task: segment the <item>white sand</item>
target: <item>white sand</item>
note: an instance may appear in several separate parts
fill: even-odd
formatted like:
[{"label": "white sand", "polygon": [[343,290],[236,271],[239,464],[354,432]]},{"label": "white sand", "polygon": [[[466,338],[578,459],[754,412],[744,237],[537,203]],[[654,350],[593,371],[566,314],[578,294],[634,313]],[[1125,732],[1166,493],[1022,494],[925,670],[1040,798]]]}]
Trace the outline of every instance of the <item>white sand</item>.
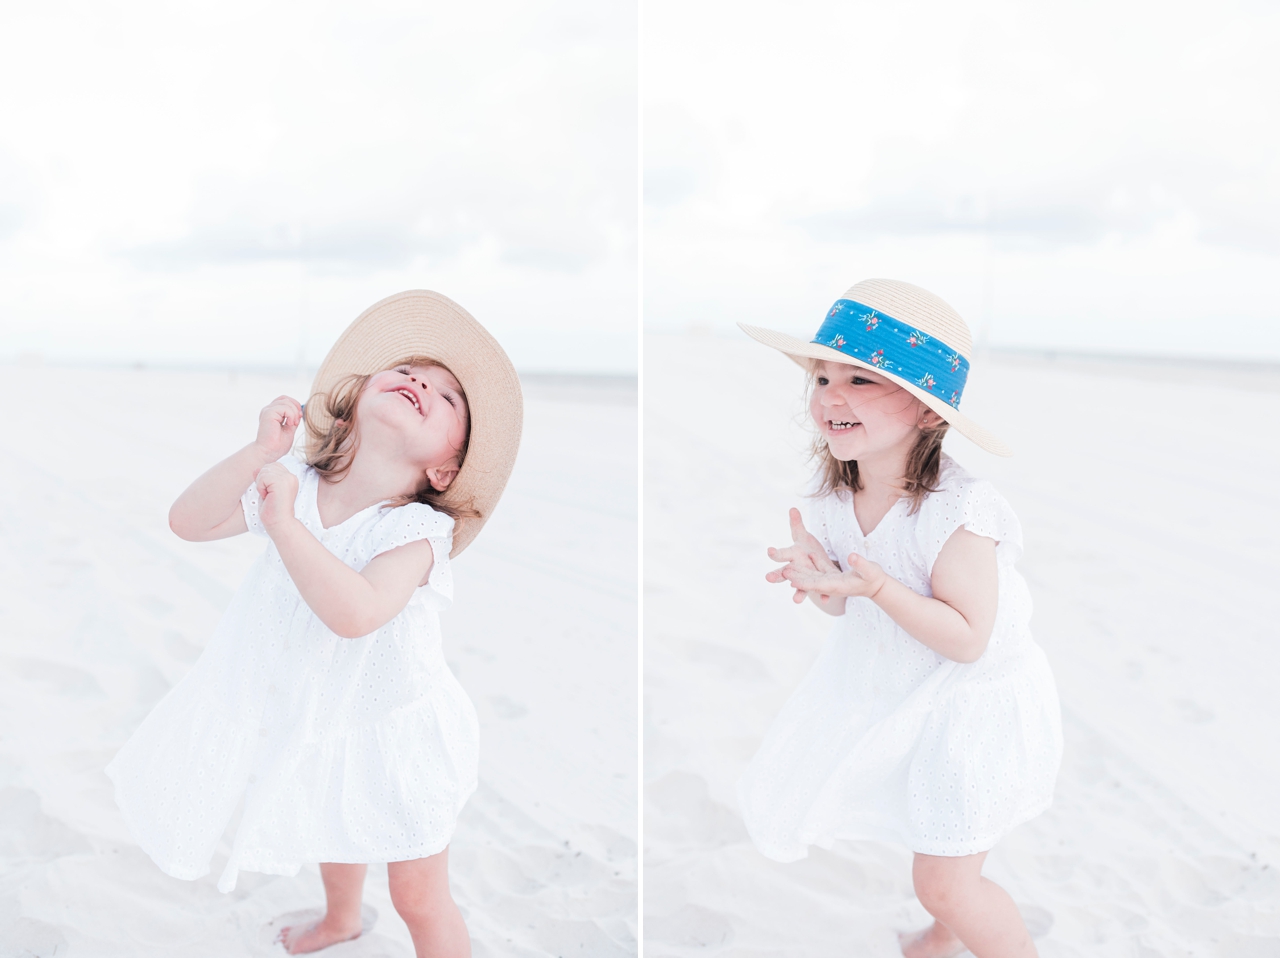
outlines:
[{"label": "white sand", "polygon": [[[258,409],[281,392],[301,395],[307,382],[293,377],[94,369],[0,367],[0,403],[6,422],[0,446],[0,956],[228,956],[273,953],[259,942],[262,927],[282,914],[323,904],[315,866],[293,879],[243,873],[235,893],[223,897],[214,888],[228,849],[224,844],[209,877],[191,883],[164,876],[131,841],[101,769],[148,710],[190,667],[262,541],[246,536],[205,545],[181,542],[166,529],[167,506],[194,476],[253,437]],[[452,880],[480,956],[627,955],[636,951],[636,640],[635,391],[535,381],[529,384],[524,445],[507,494],[485,532],[455,565],[456,605],[442,616],[447,659],[478,707],[482,731],[480,789],[462,815],[452,852]],[[380,915],[372,934],[324,953],[336,956],[412,956],[407,931],[389,903],[385,868],[371,868],[366,899]]]},{"label": "white sand", "polygon": [[[964,408],[1015,446],[1016,458],[997,460],[956,435],[947,446],[970,470],[993,479],[1018,511],[1027,537],[1022,569],[1037,601],[1033,629],[1055,668],[1065,711],[1066,755],[1053,809],[1010,835],[990,856],[988,870],[1049,931],[1039,944],[1044,957],[1280,956],[1280,695],[1280,510],[1274,492],[1280,461],[1273,423],[1280,373],[1233,374],[1139,364],[1046,362],[994,358],[978,365]],[[910,888],[910,855],[899,847],[847,842],[791,865],[772,864],[750,846],[736,809],[735,784],[768,724],[814,659],[830,621],[810,605],[795,609],[784,587],[767,585],[765,546],[788,542],[786,512],[806,478],[801,371],[780,355],[741,339],[651,334],[646,340],[645,484],[645,937],[647,958],[712,953],[738,957],[898,955],[894,931],[927,922]]]}]

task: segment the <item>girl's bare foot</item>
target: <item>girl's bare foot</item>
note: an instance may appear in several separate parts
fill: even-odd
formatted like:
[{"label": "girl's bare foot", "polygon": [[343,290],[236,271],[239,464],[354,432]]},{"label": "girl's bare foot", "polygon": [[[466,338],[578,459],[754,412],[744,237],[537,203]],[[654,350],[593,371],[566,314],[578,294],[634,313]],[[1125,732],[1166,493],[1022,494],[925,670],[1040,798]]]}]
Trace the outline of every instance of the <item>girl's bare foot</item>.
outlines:
[{"label": "girl's bare foot", "polygon": [[281,931],[277,939],[289,954],[299,954],[317,951],[335,944],[359,937],[363,928],[357,914],[354,925],[341,924],[335,921],[331,922],[327,916],[318,923],[285,927]]},{"label": "girl's bare foot", "polygon": [[904,958],[952,958],[965,952],[965,946],[948,927],[935,921],[933,925],[923,930],[899,934],[899,942]]}]

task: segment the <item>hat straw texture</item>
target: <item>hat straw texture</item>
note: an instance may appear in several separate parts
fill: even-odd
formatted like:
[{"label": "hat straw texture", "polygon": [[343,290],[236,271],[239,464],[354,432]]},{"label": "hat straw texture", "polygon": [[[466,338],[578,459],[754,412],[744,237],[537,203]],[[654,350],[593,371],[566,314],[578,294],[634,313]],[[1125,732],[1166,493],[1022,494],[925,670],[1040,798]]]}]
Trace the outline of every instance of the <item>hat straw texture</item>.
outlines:
[{"label": "hat straw texture", "polygon": [[[441,294],[424,290],[410,290],[383,299],[362,313],[339,338],[321,365],[311,387],[312,400],[330,391],[347,375],[376,373],[412,356],[423,356],[437,360],[451,371],[466,395],[471,432],[463,465],[442,498],[447,503],[474,508],[482,514],[478,519],[460,519],[455,526],[451,556],[456,556],[474,539],[495,508],[514,465],[522,430],[523,404],[519,377],[501,346],[464,308]],[[322,430],[330,424],[322,401],[309,404],[308,415]],[[315,441],[308,437],[308,453],[314,452]]]},{"label": "hat straw texture", "polygon": [[[924,289],[905,282],[883,279],[869,279],[854,285],[840,298],[858,303],[919,331],[949,347],[969,362],[972,350],[972,337],[968,326],[956,311],[940,298]],[[893,380],[983,449],[999,456],[1012,456],[1012,450],[996,436],[966,416],[940,396],[924,389],[888,368],[871,364],[830,346],[803,340],[772,330],[739,323],[744,332],[760,342],[784,353],[808,369],[812,360],[821,360],[863,367]]]}]

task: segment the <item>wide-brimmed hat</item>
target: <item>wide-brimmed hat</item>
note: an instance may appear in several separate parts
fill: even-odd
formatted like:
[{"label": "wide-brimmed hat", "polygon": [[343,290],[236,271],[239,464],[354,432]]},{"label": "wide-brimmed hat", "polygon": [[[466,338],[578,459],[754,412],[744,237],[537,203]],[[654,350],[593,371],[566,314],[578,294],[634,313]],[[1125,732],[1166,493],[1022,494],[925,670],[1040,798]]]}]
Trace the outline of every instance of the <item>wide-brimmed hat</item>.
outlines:
[{"label": "wide-brimmed hat", "polygon": [[[520,383],[514,367],[497,341],[461,306],[439,293],[425,290],[410,290],[387,297],[364,311],[338,339],[322,363],[311,386],[311,397],[330,392],[347,374],[374,374],[415,355],[435,359],[451,370],[466,395],[470,425],[468,447],[462,467],[441,498],[444,502],[477,509],[481,518],[460,518],[454,528],[451,556],[456,556],[473,540],[492,513],[512,472],[521,436],[523,407]],[[323,402],[308,403],[307,416],[321,431],[327,430],[330,420]],[[318,442],[309,435],[306,450],[313,452]]]},{"label": "wide-brimmed hat", "polygon": [[780,351],[807,369],[810,360],[823,360],[860,366],[890,377],[981,448],[1000,456],[1013,455],[1006,444],[958,410],[969,372],[972,338],[966,322],[942,299],[917,286],[895,280],[871,279],[854,284],[832,307],[811,342],[778,332],[740,323],[740,328],[755,340]]}]

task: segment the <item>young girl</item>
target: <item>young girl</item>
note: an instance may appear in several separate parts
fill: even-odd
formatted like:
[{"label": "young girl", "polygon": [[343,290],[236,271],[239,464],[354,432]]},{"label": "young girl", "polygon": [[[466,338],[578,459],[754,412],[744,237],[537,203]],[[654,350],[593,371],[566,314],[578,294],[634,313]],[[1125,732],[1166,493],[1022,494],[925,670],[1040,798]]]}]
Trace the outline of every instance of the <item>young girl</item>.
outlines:
[{"label": "young girl", "polygon": [[[256,439],[197,479],[172,506],[169,524],[184,539],[203,542],[249,531],[270,538],[193,670],[159,703],[108,767],[120,808],[140,845],[169,875],[190,880],[203,876],[237,805],[244,804],[232,851],[218,888],[230,892],[241,869],[292,876],[304,862],[319,862],[328,907],[319,924],[284,929],[281,939],[289,953],[310,952],[361,934],[360,894],[368,862],[387,862],[392,901],[409,928],[418,957],[470,955],[469,935],[448,888],[447,849],[458,814],[477,783],[477,724],[474,708],[443,659],[437,615],[452,599],[450,560],[474,537],[496,503],[513,464],[521,426],[519,382],[503,350],[463,309],[440,295],[416,290],[381,301],[356,320],[323,363],[305,412],[296,400],[281,396],[261,411]],[[303,418],[310,433],[305,463],[288,455]]]},{"label": "young girl", "polygon": [[940,451],[950,425],[992,453],[1010,455],[1004,444],[957,411],[969,368],[970,334],[962,319],[942,300],[910,284],[873,279],[855,285],[836,303],[811,343],[745,325],[748,335],[787,354],[811,372],[810,415],[820,435],[814,444],[818,467],[807,524],[791,509],[792,546],[768,551],[783,567],[766,575],[771,583],[791,583],[797,603],[809,599],[838,621],[819,659],[775,721],[739,788],[748,831],[762,853],[781,862],[800,859],[811,843],[829,847],[837,838],[899,841],[914,852],[913,881],[918,898],[936,922],[900,941],[907,958],[938,958],[969,950],[978,958],[1028,958],[1037,952],[1009,894],[980,874],[987,853],[1009,829],[1048,808],[1062,749],[1059,706],[1049,664],[1029,633],[1030,595],[1014,565],[1022,549],[1020,523],[999,493]]}]

